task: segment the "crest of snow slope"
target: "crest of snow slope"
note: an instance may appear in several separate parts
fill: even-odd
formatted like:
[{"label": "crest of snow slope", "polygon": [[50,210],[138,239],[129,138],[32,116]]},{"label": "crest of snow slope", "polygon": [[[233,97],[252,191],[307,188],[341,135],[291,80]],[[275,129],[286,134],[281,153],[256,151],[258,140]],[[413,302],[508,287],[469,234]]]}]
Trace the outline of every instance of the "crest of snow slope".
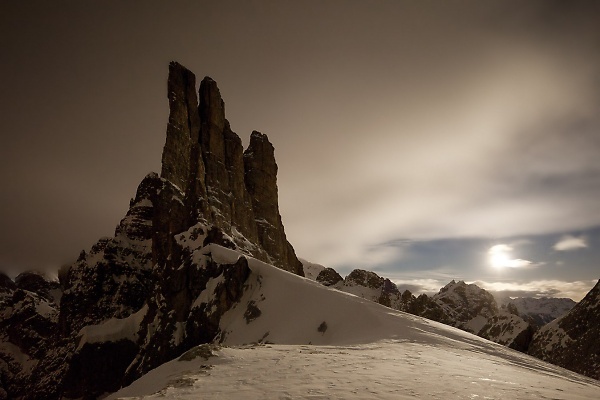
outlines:
[{"label": "crest of snow slope", "polygon": [[[221,322],[223,348],[215,346],[213,356],[209,358],[209,345],[199,346],[180,358],[164,364],[107,398],[217,399],[314,398],[360,399],[447,398],[594,399],[600,391],[599,382],[559,368],[454,328],[387,308],[367,300],[329,288],[250,258],[249,265],[252,271],[246,292],[239,304],[224,315]],[[240,254],[211,244],[212,255],[222,263],[232,263]]]}]

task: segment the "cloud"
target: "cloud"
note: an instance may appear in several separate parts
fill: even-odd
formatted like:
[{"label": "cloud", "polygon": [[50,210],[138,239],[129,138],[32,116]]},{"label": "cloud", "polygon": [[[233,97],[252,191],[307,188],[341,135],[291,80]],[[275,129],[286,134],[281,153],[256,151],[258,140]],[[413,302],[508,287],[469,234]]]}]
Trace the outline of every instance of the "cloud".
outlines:
[{"label": "cloud", "polygon": [[491,247],[488,251],[488,255],[490,264],[494,267],[499,268],[521,268],[531,266],[533,263],[527,260],[512,258],[510,258],[510,254],[513,249],[511,246],[504,244],[499,244]]},{"label": "cloud", "polygon": [[[498,297],[564,297],[579,301],[593,288],[597,281],[593,280],[586,280],[569,282],[560,280],[540,280],[525,282],[493,282],[477,280],[469,283],[473,283],[482,288],[491,292]],[[450,278],[434,279],[415,279],[391,279],[398,287],[400,291],[409,290],[415,295],[424,294],[432,295],[436,293],[449,282]]]},{"label": "cloud", "polygon": [[569,251],[588,247],[587,240],[584,236],[577,237],[572,235],[565,235],[553,246],[554,250],[559,251]]},{"label": "cloud", "polygon": [[401,292],[408,290],[414,295],[418,295],[423,293],[430,294],[434,294],[436,293],[449,282],[436,279],[395,279],[393,281]]},{"label": "cloud", "polygon": [[593,280],[577,281],[570,282],[558,280],[537,280],[528,282],[495,282],[475,281],[474,283],[484,289],[495,293],[501,296],[520,297],[566,297],[574,300],[579,301],[590,291],[597,281]]},{"label": "cloud", "polygon": [[[349,137],[322,136],[343,146],[343,151],[304,164],[303,177],[281,178],[281,202],[287,229],[300,254],[320,262],[338,266],[345,246],[356,250],[367,243],[382,243],[401,237],[421,239],[473,237],[505,237],[562,232],[600,223],[599,191],[600,171],[597,161],[600,151],[600,143],[591,127],[600,125],[589,109],[594,102],[577,79],[565,81],[564,66],[533,51],[530,55],[506,50],[501,67],[489,66],[478,72],[485,77],[452,75],[465,88],[460,93],[448,88],[454,99],[445,97],[438,86],[435,98],[427,96],[431,88],[415,88],[421,91],[410,106],[391,96],[381,103],[383,108],[396,107],[395,115],[390,109],[384,119],[366,112],[360,115],[373,126],[329,127],[326,131],[342,131]],[[326,254],[315,250],[315,237],[306,233],[311,231],[346,242],[336,244],[337,251]],[[356,251],[354,262],[359,262],[364,252]]]}]

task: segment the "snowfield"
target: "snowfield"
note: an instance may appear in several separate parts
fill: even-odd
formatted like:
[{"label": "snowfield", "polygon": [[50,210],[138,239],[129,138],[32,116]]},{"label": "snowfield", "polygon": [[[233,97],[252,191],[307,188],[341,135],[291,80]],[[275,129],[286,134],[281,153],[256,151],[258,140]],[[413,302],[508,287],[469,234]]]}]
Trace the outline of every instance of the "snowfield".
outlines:
[{"label": "snowfield", "polygon": [[282,345],[260,345],[225,348],[215,351],[215,356],[208,359],[198,356],[190,361],[176,360],[164,364],[109,398],[182,399],[461,399],[597,399],[600,388],[593,380],[518,354],[502,354],[500,345],[489,349],[463,349],[396,341],[381,341],[370,344],[347,346]]},{"label": "snowfield", "polygon": [[[160,366],[108,398],[214,399],[482,399],[600,399],[600,382],[557,367],[455,328],[387,308],[359,297],[338,291],[249,258],[249,265],[252,271],[245,294],[239,304],[226,313],[221,320],[220,344],[197,346],[178,358]],[[239,257],[239,253],[214,245],[207,249],[219,263],[232,263]],[[204,300],[209,293],[199,294]]]}]

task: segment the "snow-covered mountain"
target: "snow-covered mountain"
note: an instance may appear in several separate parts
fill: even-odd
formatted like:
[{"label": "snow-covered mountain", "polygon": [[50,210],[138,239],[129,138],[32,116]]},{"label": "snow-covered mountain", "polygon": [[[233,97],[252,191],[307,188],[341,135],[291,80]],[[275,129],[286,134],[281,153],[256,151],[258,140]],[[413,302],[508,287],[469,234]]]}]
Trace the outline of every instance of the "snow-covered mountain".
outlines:
[{"label": "snow-covered mountain", "polygon": [[[572,399],[594,399],[600,389],[600,383],[451,327],[429,320],[391,309],[359,297],[326,287],[252,259],[247,259],[251,272],[247,281],[248,287],[241,299],[221,318],[219,344],[200,346],[161,366],[109,397],[109,399],[127,398],[206,399],[320,398],[349,399],[379,398],[383,399],[426,398],[453,399],[467,398]],[[239,262],[239,253],[212,244],[210,252],[217,263],[228,264]]]},{"label": "snow-covered mountain", "polygon": [[530,346],[529,353],[539,358],[600,380],[600,279],[592,290],[574,307],[565,315],[551,322],[543,327],[536,333]]},{"label": "snow-covered mountain", "polygon": [[433,300],[441,306],[451,325],[517,350],[526,351],[535,330],[520,316],[498,307],[492,294],[474,284],[467,284],[463,281],[457,282],[453,280],[433,296]]},{"label": "snow-covered mountain", "polygon": [[502,306],[507,306],[511,304],[515,306],[520,316],[533,325],[540,327],[564,315],[572,309],[577,303],[569,298],[550,298],[546,297],[540,298],[524,297],[522,298],[505,298],[500,301]]}]

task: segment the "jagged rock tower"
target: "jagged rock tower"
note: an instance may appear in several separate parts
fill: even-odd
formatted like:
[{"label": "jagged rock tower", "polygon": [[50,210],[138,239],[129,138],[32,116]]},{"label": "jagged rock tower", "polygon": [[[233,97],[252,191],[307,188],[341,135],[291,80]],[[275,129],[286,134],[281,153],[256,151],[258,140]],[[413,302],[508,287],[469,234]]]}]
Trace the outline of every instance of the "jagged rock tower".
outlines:
[{"label": "jagged rock tower", "polygon": [[[47,323],[27,326],[37,346],[20,345],[28,341],[13,339],[0,323],[0,338],[8,338],[24,355],[19,357],[0,351],[0,358],[8,367],[0,362],[0,398],[37,399],[77,398],[92,399],[116,390],[196,345],[217,340],[223,332],[220,322],[222,316],[239,302],[247,286],[246,282],[251,273],[245,256],[251,256],[303,277],[303,269],[286,237],[278,208],[277,171],[273,146],[265,135],[253,131],[247,151],[225,118],[224,104],[216,83],[208,77],[203,79],[197,96],[195,74],[173,61],[169,66],[168,93],[170,112],[160,174],[151,173],[142,180],[126,215],[117,226],[114,237],[101,239],[87,252],[82,252],[76,262],[60,272],[62,293],[60,305],[32,292],[28,307],[15,303],[25,295],[0,275],[0,303],[14,304],[13,320],[37,309],[53,308],[54,312],[44,316]],[[213,249],[231,248],[235,256],[227,261],[213,257]],[[31,360],[26,366],[20,360]],[[48,306],[36,307],[44,301]]]},{"label": "jagged rock tower", "polygon": [[224,230],[242,247],[246,248],[253,256],[286,270],[303,276],[302,265],[296,256],[293,248],[287,240],[278,207],[277,170],[274,154],[274,149],[267,136],[256,131],[252,133],[248,149],[244,153],[241,140],[231,129],[225,115],[225,107],[216,82],[207,76],[201,81],[198,98],[195,93],[195,75],[177,62],[172,62],[169,67],[168,93],[170,112],[166,143],[163,151],[161,176],[178,187],[184,195],[187,214],[184,218],[183,225],[191,225],[200,219]]}]

